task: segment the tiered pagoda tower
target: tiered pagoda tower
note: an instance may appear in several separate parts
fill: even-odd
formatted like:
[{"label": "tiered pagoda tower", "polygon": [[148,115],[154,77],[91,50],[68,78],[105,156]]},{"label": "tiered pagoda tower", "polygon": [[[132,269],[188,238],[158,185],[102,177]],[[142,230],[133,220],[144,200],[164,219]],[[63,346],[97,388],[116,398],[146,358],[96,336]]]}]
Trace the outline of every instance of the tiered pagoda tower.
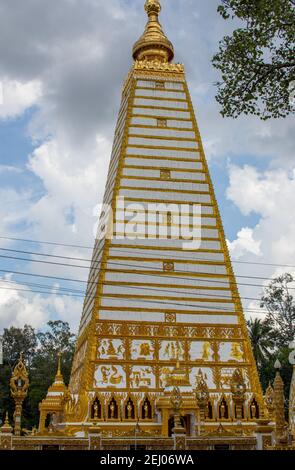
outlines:
[{"label": "tiered pagoda tower", "polygon": [[[170,397],[177,386],[182,396],[181,418],[187,434],[193,435],[203,430],[211,431],[221,425],[230,431],[236,423],[250,433],[263,411],[263,399],[240,300],[211,179],[208,170],[201,139],[182,65],[173,63],[174,49],[164,33],[158,19],[161,8],[159,0],[147,0],[145,4],[148,20],[144,33],[132,48],[134,62],[124,85],[104,199],[105,207],[101,215],[83,311],[68,393],[64,395],[65,410],[62,425],[70,434],[80,435],[83,430],[98,423],[103,435],[114,436],[133,435],[137,422],[144,433],[153,436],[169,436],[173,427],[173,408]],[[186,235],[193,225],[194,229],[190,241]],[[182,232],[178,234],[181,222]]]}]

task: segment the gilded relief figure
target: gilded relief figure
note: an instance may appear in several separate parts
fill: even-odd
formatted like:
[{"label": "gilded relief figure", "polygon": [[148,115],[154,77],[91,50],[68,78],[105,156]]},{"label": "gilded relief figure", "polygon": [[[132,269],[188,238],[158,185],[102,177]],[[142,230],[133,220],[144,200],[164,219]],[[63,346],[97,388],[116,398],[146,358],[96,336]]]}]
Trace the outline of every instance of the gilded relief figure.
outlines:
[{"label": "gilded relief figure", "polygon": [[119,340],[103,339],[100,346],[98,349],[98,357],[101,358],[111,358],[122,359],[124,354],[124,350],[121,339]]},{"label": "gilded relief figure", "polygon": [[243,360],[244,356],[241,346],[239,343],[232,343],[231,353],[231,357],[239,361]]},{"label": "gilded relief figure", "polygon": [[135,388],[145,387],[149,387],[153,386],[154,378],[152,369],[149,367],[141,367],[143,368],[138,367],[133,369],[130,378],[131,382],[131,386]]},{"label": "gilded relief figure", "polygon": [[102,378],[102,382],[103,384],[107,384],[109,381],[108,376],[110,375],[110,371],[109,368],[105,367],[101,367]]},{"label": "gilded relief figure", "polygon": [[[96,379],[96,383],[100,383],[104,385],[118,385],[122,383],[123,379],[124,378],[122,374],[120,374],[118,367],[114,366],[100,366],[102,367],[98,369],[98,375]],[[120,369],[122,369],[121,366]],[[101,378],[100,376],[101,373]]]},{"label": "gilded relief figure", "polygon": [[95,402],[94,405],[94,419],[98,419],[99,415],[99,406],[97,402]]},{"label": "gilded relief figure", "polygon": [[134,359],[138,359],[142,358],[147,359],[153,359],[153,357],[154,349],[151,341],[139,341],[137,340],[132,342],[132,347],[131,351],[133,360]]},{"label": "gilded relief figure", "polygon": [[172,367],[162,367],[160,371],[160,384],[161,388],[164,388],[166,385],[167,381],[168,381],[170,376],[173,369]]},{"label": "gilded relief figure", "polygon": [[164,348],[164,352],[163,354],[166,359],[175,360],[183,360],[183,349],[180,342],[176,342],[172,341],[174,342],[167,342],[166,346]]},{"label": "gilded relief figure", "polygon": [[117,356],[117,352],[115,348],[114,347],[112,340],[109,340],[108,348],[107,351],[107,355],[113,357],[113,356],[115,357]]},{"label": "gilded relief figure", "polygon": [[204,342],[203,346],[202,359],[206,361],[208,361],[211,357],[210,355],[211,351],[211,347],[209,342]]},{"label": "gilded relief figure", "polygon": [[112,375],[110,377],[110,383],[113,384],[120,384],[122,382],[123,376],[118,374],[118,369],[114,366],[112,366]]},{"label": "gilded relief figure", "polygon": [[152,353],[152,351],[149,343],[142,343],[140,346],[140,356],[150,356]]}]

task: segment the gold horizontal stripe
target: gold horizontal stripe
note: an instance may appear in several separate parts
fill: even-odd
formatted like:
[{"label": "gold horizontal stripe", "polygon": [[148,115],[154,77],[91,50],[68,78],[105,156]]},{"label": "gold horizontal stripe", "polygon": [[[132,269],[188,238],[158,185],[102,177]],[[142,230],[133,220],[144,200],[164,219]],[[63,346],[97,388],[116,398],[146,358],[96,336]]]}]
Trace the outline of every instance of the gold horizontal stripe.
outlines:
[{"label": "gold horizontal stripe", "polygon": [[133,248],[131,249],[137,248],[135,249],[149,250],[153,251],[154,250],[169,251],[173,251],[185,253],[197,253],[195,254],[202,253],[219,253],[224,254],[223,250],[204,249],[192,250],[184,250],[184,249],[171,246],[172,247],[164,247],[152,246],[154,247],[149,246],[145,246],[143,245],[134,247],[134,245],[130,245],[116,244],[117,245],[113,245],[110,247],[127,248]]},{"label": "gold horizontal stripe", "polygon": [[[186,103],[189,107],[189,104],[187,98],[182,99],[180,98],[173,98],[155,96],[151,96],[139,95],[135,94],[134,99],[140,99],[158,101],[156,100],[163,101],[179,102]],[[163,91],[167,91],[165,90],[160,90]],[[188,107],[187,108],[184,109],[188,109]],[[182,93],[184,92],[179,92]],[[135,102],[134,104],[136,104]]]},{"label": "gold horizontal stripe", "polygon": [[180,137],[160,136],[152,135],[132,134],[128,134],[129,138],[135,138],[157,140],[164,140],[174,142],[174,141],[185,142],[194,142],[198,144],[199,144],[199,142],[196,138]]},{"label": "gold horizontal stripe", "polygon": [[[143,221],[138,222],[131,219],[130,223],[134,222],[136,225],[148,227],[149,226],[165,228],[167,227],[167,225],[164,223],[153,222]],[[181,227],[185,228],[189,228],[194,229],[192,228],[203,229],[209,229],[218,230],[217,226],[204,225],[196,224],[195,225],[191,224],[185,224],[181,223]],[[118,216],[116,219],[116,223],[121,224],[119,223],[127,224],[130,222],[127,220],[118,219]],[[168,229],[169,227],[174,228],[179,226],[179,224],[171,223],[171,225],[168,225]]]},{"label": "gold horizontal stripe", "polygon": [[[133,282],[115,281],[105,281],[104,280],[103,285],[120,286],[124,287],[124,286],[128,287],[132,286],[141,287],[150,287],[155,288],[155,287],[171,289],[171,288],[168,284],[152,283],[148,282],[148,283]],[[193,289],[200,290],[217,290],[222,292],[226,291],[232,293],[230,287],[223,287],[205,286],[193,285],[195,286],[179,285],[173,284],[173,289],[184,289],[195,290]],[[237,297],[233,297],[234,300]]]},{"label": "gold horizontal stripe", "polygon": [[[224,266],[226,269],[226,262],[221,260],[220,261],[208,260],[182,260],[178,258],[176,259],[172,258],[174,257],[169,257],[169,262],[173,262],[176,266],[177,264],[178,263],[191,265]],[[166,259],[156,257],[154,258],[150,258],[146,259],[142,257],[131,257],[117,256],[109,255],[108,260],[122,260],[142,262],[157,262],[162,264],[163,261],[166,262]]]},{"label": "gold horizontal stripe", "polygon": [[[150,170],[157,171],[161,172],[160,171],[164,169],[172,172],[193,173],[197,173],[195,174],[201,173],[205,175],[206,177],[204,180],[199,181],[203,182],[207,181],[207,173],[203,170],[185,169],[172,168],[167,166],[168,167],[143,167],[139,165],[124,165],[123,170],[128,169],[137,169],[145,171],[145,170],[149,171]],[[192,181],[190,180],[181,180],[174,178],[171,179],[166,181]],[[153,177],[148,177],[142,178],[144,177],[140,176],[140,179],[151,178]],[[123,174],[124,179],[126,177],[130,178],[129,174],[125,176]]]},{"label": "gold horizontal stripe", "polygon": [[[154,161],[154,160],[175,161],[181,163],[187,163],[185,162],[194,163],[201,163],[203,166],[203,162],[195,157],[194,159],[172,157],[162,156],[143,155],[135,154],[128,154],[126,153],[124,157],[125,159],[128,158],[134,158],[150,160]],[[173,171],[179,171],[178,168],[167,168]],[[134,147],[133,145],[128,145],[128,147]],[[186,169],[186,171],[191,171],[190,169]],[[150,168],[148,167],[142,167],[145,168]],[[202,170],[195,170],[197,171],[201,171]],[[136,145],[135,148],[138,147]],[[203,172],[205,173],[205,171],[202,171]],[[157,168],[160,169],[160,167]]]},{"label": "gold horizontal stripe", "polygon": [[[211,197],[209,188],[207,191],[193,191],[181,189],[167,188],[160,188],[140,187],[120,186],[119,189],[123,189],[139,191],[148,191],[155,192],[155,191],[172,193],[193,194],[207,194]],[[162,202],[167,202],[165,201],[164,201]]]},{"label": "gold horizontal stripe", "polygon": [[[143,129],[147,129],[156,130],[154,129],[162,130],[166,130],[170,131],[171,130],[189,132],[193,132],[195,135],[195,131],[191,128],[173,127],[164,126],[166,127],[160,127],[156,125],[155,126],[151,126],[140,124],[135,124],[131,123],[130,126],[131,127],[139,128]],[[178,119],[174,119],[172,120],[176,120]],[[153,119],[153,117],[150,118]]]},{"label": "gold horizontal stripe", "polygon": [[161,91],[167,92],[182,93],[186,94],[185,89],[171,89],[165,88],[161,89],[153,87],[148,87],[138,86],[137,85],[136,90],[149,90],[158,91],[163,92]]},{"label": "gold horizontal stripe", "polygon": [[[164,179],[160,177],[146,177],[139,175],[140,176],[135,176],[125,175],[123,174],[121,178],[122,179],[134,180],[139,181],[150,181],[165,182],[178,183],[199,184],[208,184],[208,180],[196,180],[180,179],[172,178],[168,179]],[[160,171],[162,168],[157,169]],[[139,168],[142,169],[142,167]]]},{"label": "gold horizontal stripe", "polygon": [[[213,215],[215,214],[198,214],[198,218],[211,218],[215,219],[216,217]],[[139,214],[146,214],[146,213],[148,209],[144,210],[141,210],[135,211]],[[173,217],[179,215],[179,213],[176,213],[172,211],[169,211]],[[149,211],[149,213],[154,215],[159,213],[159,211]],[[131,212],[133,211],[127,208],[129,207],[125,207],[125,211],[127,212]],[[186,213],[182,213],[183,216],[189,216],[192,214]],[[210,226],[209,224],[208,228],[219,228],[216,226]],[[118,209],[115,211],[118,213],[122,212],[122,210]],[[186,251],[188,250],[183,250]]]},{"label": "gold horizontal stripe", "polygon": [[127,232],[125,233],[114,231],[113,236],[114,238],[119,237],[123,237],[133,239],[139,239],[143,240],[147,239],[154,240],[175,240],[182,241],[188,243],[192,242],[193,241],[216,241],[220,242],[219,238],[197,237],[192,237],[191,241],[180,236],[176,238],[176,239],[171,236],[170,238],[165,235],[160,235],[156,234],[150,237],[146,234],[144,232],[140,232],[135,234],[131,232]]},{"label": "gold horizontal stripe", "polygon": [[182,151],[191,152],[195,152],[200,153],[200,151],[198,147],[196,148],[190,148],[174,147],[162,146],[152,145],[134,144],[130,144],[128,141],[127,147],[136,148],[140,148],[138,149],[144,148],[152,150],[173,150],[181,152]]},{"label": "gold horizontal stripe", "polygon": [[161,309],[143,308],[123,307],[115,307],[101,306],[98,308],[98,312],[102,310],[107,311],[114,312],[118,311],[127,312],[131,312],[138,313],[142,312],[159,313],[164,313],[186,314],[199,316],[197,315],[221,316],[219,315],[226,316],[232,316],[236,317],[237,313],[232,311],[226,312],[221,311],[217,311],[187,310],[183,311],[176,308],[167,308]]},{"label": "gold horizontal stripe", "polygon": [[[185,204],[191,205],[194,204],[198,204],[205,207],[215,207],[213,203],[195,202],[191,201],[187,202],[188,201],[165,200],[164,203],[167,204],[180,204],[178,205]],[[157,199],[151,199],[135,198],[128,196],[123,196],[125,197],[125,201],[138,202],[145,203],[147,204],[151,202],[160,203],[158,202],[163,202],[163,200]]]},{"label": "gold horizontal stripe", "polygon": [[208,273],[200,272],[196,273],[192,272],[174,271],[169,271],[154,270],[150,269],[150,270],[131,269],[127,269],[120,267],[120,270],[102,266],[107,264],[107,262],[104,262],[102,265],[101,269],[106,271],[109,273],[125,273],[141,275],[150,275],[154,276],[174,278],[181,277],[188,277],[190,281],[194,278],[207,278],[213,280],[225,280],[230,283],[229,275],[227,274]]},{"label": "gold horizontal stripe", "polygon": [[[191,114],[189,108],[181,108],[165,107],[150,105],[146,105],[148,106],[137,104],[134,102],[133,104],[133,108],[150,109],[167,111],[168,110],[186,113],[190,115],[191,117]],[[178,120],[178,117],[176,117],[172,119],[174,120]],[[163,116],[162,117],[163,119]]]},{"label": "gold horizontal stripe", "polygon": [[115,294],[101,293],[102,297],[107,298],[126,299],[147,300],[158,301],[161,303],[166,300],[169,301],[169,306],[172,301],[181,302],[179,301],[188,302],[213,303],[228,304],[228,303],[232,304],[234,302],[233,299],[226,299],[214,298],[210,298],[200,297],[202,298],[194,297],[179,297],[167,296],[145,295],[121,294]]},{"label": "gold horizontal stripe", "polygon": [[[182,323],[178,322],[173,326],[182,326],[187,328],[198,327],[205,330],[207,328],[213,328],[219,330],[225,328],[231,332],[239,334],[238,338],[242,341],[245,341],[245,338],[241,337],[242,333],[241,327],[239,324],[235,325],[203,323],[199,325],[194,324],[190,323]],[[156,337],[163,339],[169,337],[166,335],[161,335],[161,331],[159,323],[155,322],[148,322],[150,326],[155,327],[159,329],[159,334],[160,335]],[[96,319],[96,324],[109,325],[109,320]],[[129,325],[136,327],[141,325],[141,321],[130,321]],[[149,338],[151,336],[145,335],[135,335],[131,334],[130,337],[139,339],[143,337]],[[120,325],[125,326],[127,321],[120,320],[115,320],[116,325]],[[187,337],[187,331],[186,334],[178,336],[184,339],[192,339]],[[232,338],[225,338],[224,336],[220,337],[225,339],[223,341],[232,342]],[[193,339],[198,338],[202,338],[203,336],[194,335]],[[171,326],[168,324],[162,326],[167,329]],[[113,333],[109,335],[104,335],[107,337],[114,337]]]},{"label": "gold horizontal stripe", "polygon": [[[158,115],[150,115],[136,114],[132,113],[131,116],[132,117],[144,118],[151,119],[160,119],[167,118],[167,120],[174,120],[179,121],[192,122],[191,118],[185,118],[176,116],[174,117],[167,116],[167,117],[162,116]],[[136,108],[140,108],[142,106],[136,106]],[[145,107],[145,109],[149,109],[151,107]],[[168,110],[168,108],[163,108],[166,110]],[[189,129],[192,130],[193,130],[193,128]],[[154,108],[157,109],[159,108]],[[178,109],[177,111],[179,111]]]}]

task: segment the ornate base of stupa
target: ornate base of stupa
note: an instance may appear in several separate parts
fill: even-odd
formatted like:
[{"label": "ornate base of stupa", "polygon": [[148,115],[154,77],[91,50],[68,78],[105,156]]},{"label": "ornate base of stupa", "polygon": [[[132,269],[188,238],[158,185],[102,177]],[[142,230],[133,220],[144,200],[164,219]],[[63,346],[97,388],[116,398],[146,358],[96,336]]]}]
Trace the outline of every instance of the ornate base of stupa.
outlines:
[{"label": "ornate base of stupa", "polygon": [[133,450],[136,448],[143,450],[159,451],[180,450],[216,450],[220,449],[237,450],[256,450],[257,441],[255,436],[239,436],[219,435],[208,437],[208,436],[192,438],[185,435],[175,433],[173,437],[164,438],[160,436],[148,436],[138,435],[113,438],[101,435],[98,429],[92,429],[85,438],[72,437],[60,434],[52,434],[45,436],[22,436],[18,437],[11,435],[0,435],[0,450],[27,450],[31,451],[38,450],[74,450],[117,451],[115,450],[126,451]]}]

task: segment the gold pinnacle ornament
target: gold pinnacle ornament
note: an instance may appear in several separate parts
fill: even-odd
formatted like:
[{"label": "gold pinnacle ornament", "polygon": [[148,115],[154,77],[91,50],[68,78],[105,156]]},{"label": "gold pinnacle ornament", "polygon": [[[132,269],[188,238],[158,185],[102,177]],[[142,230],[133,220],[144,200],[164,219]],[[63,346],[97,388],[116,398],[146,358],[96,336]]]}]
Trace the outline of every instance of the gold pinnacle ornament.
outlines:
[{"label": "gold pinnacle ornament", "polygon": [[203,377],[203,375],[201,371],[200,372],[196,378],[196,387],[195,394],[197,403],[199,410],[199,414],[198,418],[200,422],[201,422],[205,421],[206,417],[206,410],[208,406],[209,400],[209,392],[207,384]]},{"label": "gold pinnacle ornament", "polygon": [[145,4],[145,9],[148,15],[148,21],[144,33],[141,37],[135,44],[133,50],[133,56],[134,60],[148,60],[146,61],[154,60],[158,60],[161,62],[172,62],[174,55],[174,50],[173,46],[164,33],[158,19],[159,14],[161,10],[161,6],[159,0],[147,0]]},{"label": "gold pinnacle ornament", "polygon": [[29,382],[28,373],[25,366],[23,359],[23,355],[21,352],[19,360],[16,365],[13,371],[10,381],[10,388],[11,394],[15,402],[14,421],[14,434],[18,436],[21,434],[21,424],[22,406],[23,402],[27,395],[29,386]]},{"label": "gold pinnacle ornament", "polygon": [[287,426],[285,418],[285,409],[284,402],[285,404],[284,391],[284,383],[280,374],[281,365],[278,359],[275,364],[276,372],[274,383],[274,412],[275,420],[276,428],[275,426],[276,444],[277,446],[282,445],[286,445],[288,437],[287,436]]},{"label": "gold pinnacle ornament", "polygon": [[54,431],[57,425],[62,419],[65,406],[71,398],[68,396],[68,392],[67,388],[64,383],[63,376],[61,370],[61,366],[62,356],[60,352],[57,355],[57,370],[53,384],[49,388],[47,394],[45,398],[39,405],[40,414],[39,425],[39,433],[41,434],[46,433],[46,429],[45,424],[47,419],[49,418],[49,424],[48,431]]}]

